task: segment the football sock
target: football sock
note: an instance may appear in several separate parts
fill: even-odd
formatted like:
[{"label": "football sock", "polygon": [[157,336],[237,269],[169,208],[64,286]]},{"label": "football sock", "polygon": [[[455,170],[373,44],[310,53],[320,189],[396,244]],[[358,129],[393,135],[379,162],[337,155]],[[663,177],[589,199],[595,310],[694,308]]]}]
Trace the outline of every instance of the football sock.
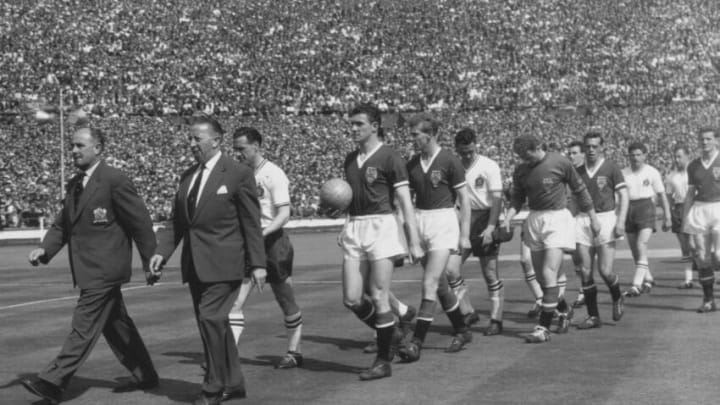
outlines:
[{"label": "football sock", "polygon": [[238,312],[229,314],[229,322],[233,336],[235,340],[236,346],[239,342],[239,339],[243,332],[245,323],[244,314],[241,310]]},{"label": "football sock", "polygon": [[684,270],[685,278],[685,282],[687,283],[691,283],[693,278],[693,273],[692,269],[688,267]]},{"label": "football sock", "polygon": [[392,339],[394,330],[394,317],[392,312],[377,313],[375,328],[377,332],[377,336],[376,339],[378,348],[377,357],[383,360],[388,361],[392,360],[390,356]]},{"label": "football sock", "polygon": [[567,284],[567,277],[565,273],[564,272],[558,276],[557,284],[558,288],[558,295],[559,299],[563,300],[565,295]]},{"label": "football sock", "polygon": [[289,316],[285,316],[284,321],[287,332],[288,340],[288,351],[300,353],[300,343],[302,332],[302,328],[303,320],[301,311],[296,312],[298,313]]},{"label": "football sock", "polygon": [[646,274],[649,270],[648,263],[645,261],[637,261],[636,266],[635,273],[633,281],[633,286],[641,287],[646,278]]},{"label": "football sock", "polygon": [[543,291],[538,281],[537,281],[535,273],[531,271],[525,275],[526,284],[530,290],[534,297],[536,301],[542,299],[543,295]]},{"label": "football sock", "polygon": [[597,287],[593,280],[589,280],[583,283],[583,287],[586,305],[588,315],[598,317],[599,315],[597,300]]},{"label": "football sock", "polygon": [[423,299],[421,303],[419,311],[417,316],[415,329],[414,333],[414,337],[418,339],[421,342],[423,342],[430,326],[433,321],[434,317],[435,308],[436,302],[431,300]]},{"label": "football sock", "polygon": [[608,285],[612,299],[614,302],[619,300],[621,296],[619,277],[616,273],[612,279],[610,279],[606,280],[606,284]]},{"label": "football sock", "polygon": [[542,311],[540,315],[539,324],[544,327],[548,329],[550,328],[554,312],[557,308],[558,304],[558,289],[557,285],[552,287],[547,287],[543,288]]},{"label": "football sock", "polygon": [[504,286],[502,280],[497,280],[497,281],[488,286],[489,297],[491,302],[490,313],[490,318],[498,321],[502,321],[503,317],[504,291]]},{"label": "football sock", "polygon": [[452,325],[455,333],[462,333],[468,330],[468,326],[465,323],[463,315],[460,310],[458,305],[452,310],[446,313]]},{"label": "football sock", "polygon": [[374,306],[370,300],[366,298],[363,298],[362,303],[353,305],[347,307],[358,317],[358,318],[372,328],[375,328],[376,324],[376,314]]},{"label": "football sock", "polygon": [[444,311],[449,311],[453,309],[459,305],[458,301],[458,297],[450,290],[446,277],[443,275],[441,275],[438,285],[437,292],[437,296]]},{"label": "football sock", "polygon": [[706,268],[708,267],[699,269],[699,280],[702,287],[703,288],[704,302],[712,301],[714,298],[714,288],[715,278],[714,273],[712,268]]}]

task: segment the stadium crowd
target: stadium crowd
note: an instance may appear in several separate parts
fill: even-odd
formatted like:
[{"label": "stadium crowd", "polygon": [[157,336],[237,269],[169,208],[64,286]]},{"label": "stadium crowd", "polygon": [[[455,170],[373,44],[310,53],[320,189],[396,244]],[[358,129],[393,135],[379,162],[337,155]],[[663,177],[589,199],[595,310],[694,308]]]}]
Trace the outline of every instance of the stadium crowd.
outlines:
[{"label": "stadium crowd", "polygon": [[[64,89],[64,102],[70,109],[84,108],[94,125],[109,133],[108,161],[132,174],[157,221],[167,218],[178,169],[189,164],[183,118],[198,113],[217,114],[229,131],[240,125],[255,125],[268,137],[267,152],[290,176],[294,216],[313,216],[317,207],[317,187],[326,179],[340,174],[341,159],[352,145],[343,134],[347,126],[342,114],[358,101],[372,101],[391,113],[389,122],[415,111],[432,110],[444,124],[446,140],[461,126],[474,126],[483,136],[484,153],[500,161],[507,176],[514,160],[508,145],[513,135],[531,131],[561,145],[594,125],[607,132],[611,155],[621,160],[628,139],[648,142],[654,164],[668,168],[671,143],[684,141],[697,125],[715,122],[719,97],[718,77],[720,8],[713,2],[697,0],[681,2],[539,0],[534,2],[445,0],[407,0],[379,2],[249,0],[241,2],[170,0],[156,1],[37,1],[7,0],[0,7],[0,140],[9,146],[0,151],[0,209],[6,224],[24,223],[19,217],[51,219],[57,208],[59,192],[58,124],[39,126],[28,118],[30,110],[58,104],[58,85]],[[389,137],[408,155],[411,151],[404,128],[389,126]],[[59,84],[44,80],[50,73],[59,77]]]}]

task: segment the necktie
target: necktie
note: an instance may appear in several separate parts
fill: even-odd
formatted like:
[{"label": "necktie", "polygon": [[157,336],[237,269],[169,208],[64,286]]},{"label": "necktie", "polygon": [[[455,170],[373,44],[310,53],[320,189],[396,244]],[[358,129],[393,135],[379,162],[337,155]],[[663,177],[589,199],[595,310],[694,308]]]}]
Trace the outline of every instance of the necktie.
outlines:
[{"label": "necktie", "polygon": [[81,196],[84,189],[83,182],[85,175],[85,173],[81,173],[78,180],[75,185],[73,190],[74,206],[77,208]]},{"label": "necktie", "polygon": [[192,188],[189,192],[187,197],[188,211],[189,216],[191,219],[194,217],[195,209],[197,204],[199,191],[203,173],[206,166],[201,165]]}]

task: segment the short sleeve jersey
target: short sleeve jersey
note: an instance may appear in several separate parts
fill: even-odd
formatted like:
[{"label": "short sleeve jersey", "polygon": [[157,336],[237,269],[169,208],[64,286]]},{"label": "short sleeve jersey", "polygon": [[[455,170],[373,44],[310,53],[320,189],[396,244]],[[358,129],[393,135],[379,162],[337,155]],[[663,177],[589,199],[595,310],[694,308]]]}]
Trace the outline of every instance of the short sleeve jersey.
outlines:
[{"label": "short sleeve jersey", "polygon": [[686,169],[681,171],[672,171],[667,177],[665,183],[666,193],[670,196],[672,204],[682,204],[684,201],[687,194],[688,186],[688,173]]},{"label": "short sleeve jersey", "polygon": [[578,195],[586,194],[583,199],[578,198],[578,204],[581,211],[588,211],[591,207],[586,206],[589,204],[586,187],[572,164],[566,157],[554,152],[548,152],[543,159],[532,164],[522,163],[517,166],[513,174],[512,205],[518,212],[527,198],[529,208],[534,211],[543,210],[556,210],[565,209],[568,202],[567,185],[573,194]]},{"label": "short sleeve jersey", "polygon": [[660,173],[652,166],[645,164],[639,171],[633,171],[630,166],[624,168],[622,171],[627,187],[630,201],[650,198],[654,198],[657,193],[665,193],[665,190]]},{"label": "short sleeve jersey", "polygon": [[687,170],[688,174],[688,184],[694,186],[696,190],[695,201],[708,202],[716,202],[720,201],[720,154],[718,154],[707,167],[702,163],[701,158],[697,158],[690,163]]},{"label": "short sleeve jersey", "polygon": [[465,171],[459,159],[446,149],[440,148],[431,159],[429,164],[425,165],[422,160],[420,154],[414,156],[407,164],[410,188],[415,194],[415,204],[418,209],[428,210],[454,207],[458,189],[466,186]]},{"label": "short sleeve jersey", "polygon": [[385,144],[381,144],[362,158],[358,150],[352,152],[347,155],[344,164],[345,176],[352,189],[353,195],[348,211],[351,216],[389,214],[393,212],[393,206],[394,190],[398,187],[409,184],[405,162],[397,152]]},{"label": "short sleeve jersey", "polygon": [[255,170],[255,176],[259,201],[261,210],[261,224],[262,228],[266,228],[277,214],[278,208],[290,204],[289,191],[289,181],[286,175],[282,169],[273,163],[267,160],[263,160]]},{"label": "short sleeve jersey", "polygon": [[620,168],[612,161],[603,159],[596,164],[592,171],[587,166],[587,162],[577,169],[578,173],[584,182],[587,188],[595,209],[597,213],[615,210],[615,192],[627,187]]},{"label": "short sleeve jersey", "polygon": [[492,159],[478,154],[475,161],[465,171],[466,186],[469,194],[472,210],[486,210],[491,208],[493,200],[492,195],[493,192],[502,192],[503,188],[500,166]]}]

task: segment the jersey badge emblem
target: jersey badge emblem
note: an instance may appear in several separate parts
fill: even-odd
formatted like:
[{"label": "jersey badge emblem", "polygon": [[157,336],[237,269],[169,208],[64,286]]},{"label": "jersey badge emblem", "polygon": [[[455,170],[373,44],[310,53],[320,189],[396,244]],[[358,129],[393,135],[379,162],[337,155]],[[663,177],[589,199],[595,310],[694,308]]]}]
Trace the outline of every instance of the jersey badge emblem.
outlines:
[{"label": "jersey badge emblem", "polygon": [[257,183],[256,188],[257,186],[257,194],[258,198],[260,198],[264,197],[264,189],[260,183]]},{"label": "jersey badge emblem", "polygon": [[713,167],[713,171],[712,172],[714,177],[716,181],[720,181],[720,167]]},{"label": "jersey badge emblem", "polygon": [[442,174],[440,170],[434,170],[431,172],[431,176],[430,178],[433,188],[437,188],[442,178]]},{"label": "jersey badge emblem", "polygon": [[649,179],[644,179],[642,185],[645,187],[647,187],[651,184],[650,183]]},{"label": "jersey badge emblem", "polygon": [[375,167],[367,167],[366,171],[365,176],[367,183],[372,184],[377,179],[378,175],[377,168]]},{"label": "jersey badge emblem", "polygon": [[596,180],[598,188],[600,189],[604,189],[607,185],[607,177],[605,176],[598,176],[597,180]]},{"label": "jersey badge emblem", "polygon": [[484,187],[485,183],[485,179],[482,177],[477,177],[475,181],[475,187],[480,188]]},{"label": "jersey badge emblem", "polygon": [[555,183],[554,182],[552,178],[543,178],[542,180],[542,184],[545,186],[551,186]]}]

